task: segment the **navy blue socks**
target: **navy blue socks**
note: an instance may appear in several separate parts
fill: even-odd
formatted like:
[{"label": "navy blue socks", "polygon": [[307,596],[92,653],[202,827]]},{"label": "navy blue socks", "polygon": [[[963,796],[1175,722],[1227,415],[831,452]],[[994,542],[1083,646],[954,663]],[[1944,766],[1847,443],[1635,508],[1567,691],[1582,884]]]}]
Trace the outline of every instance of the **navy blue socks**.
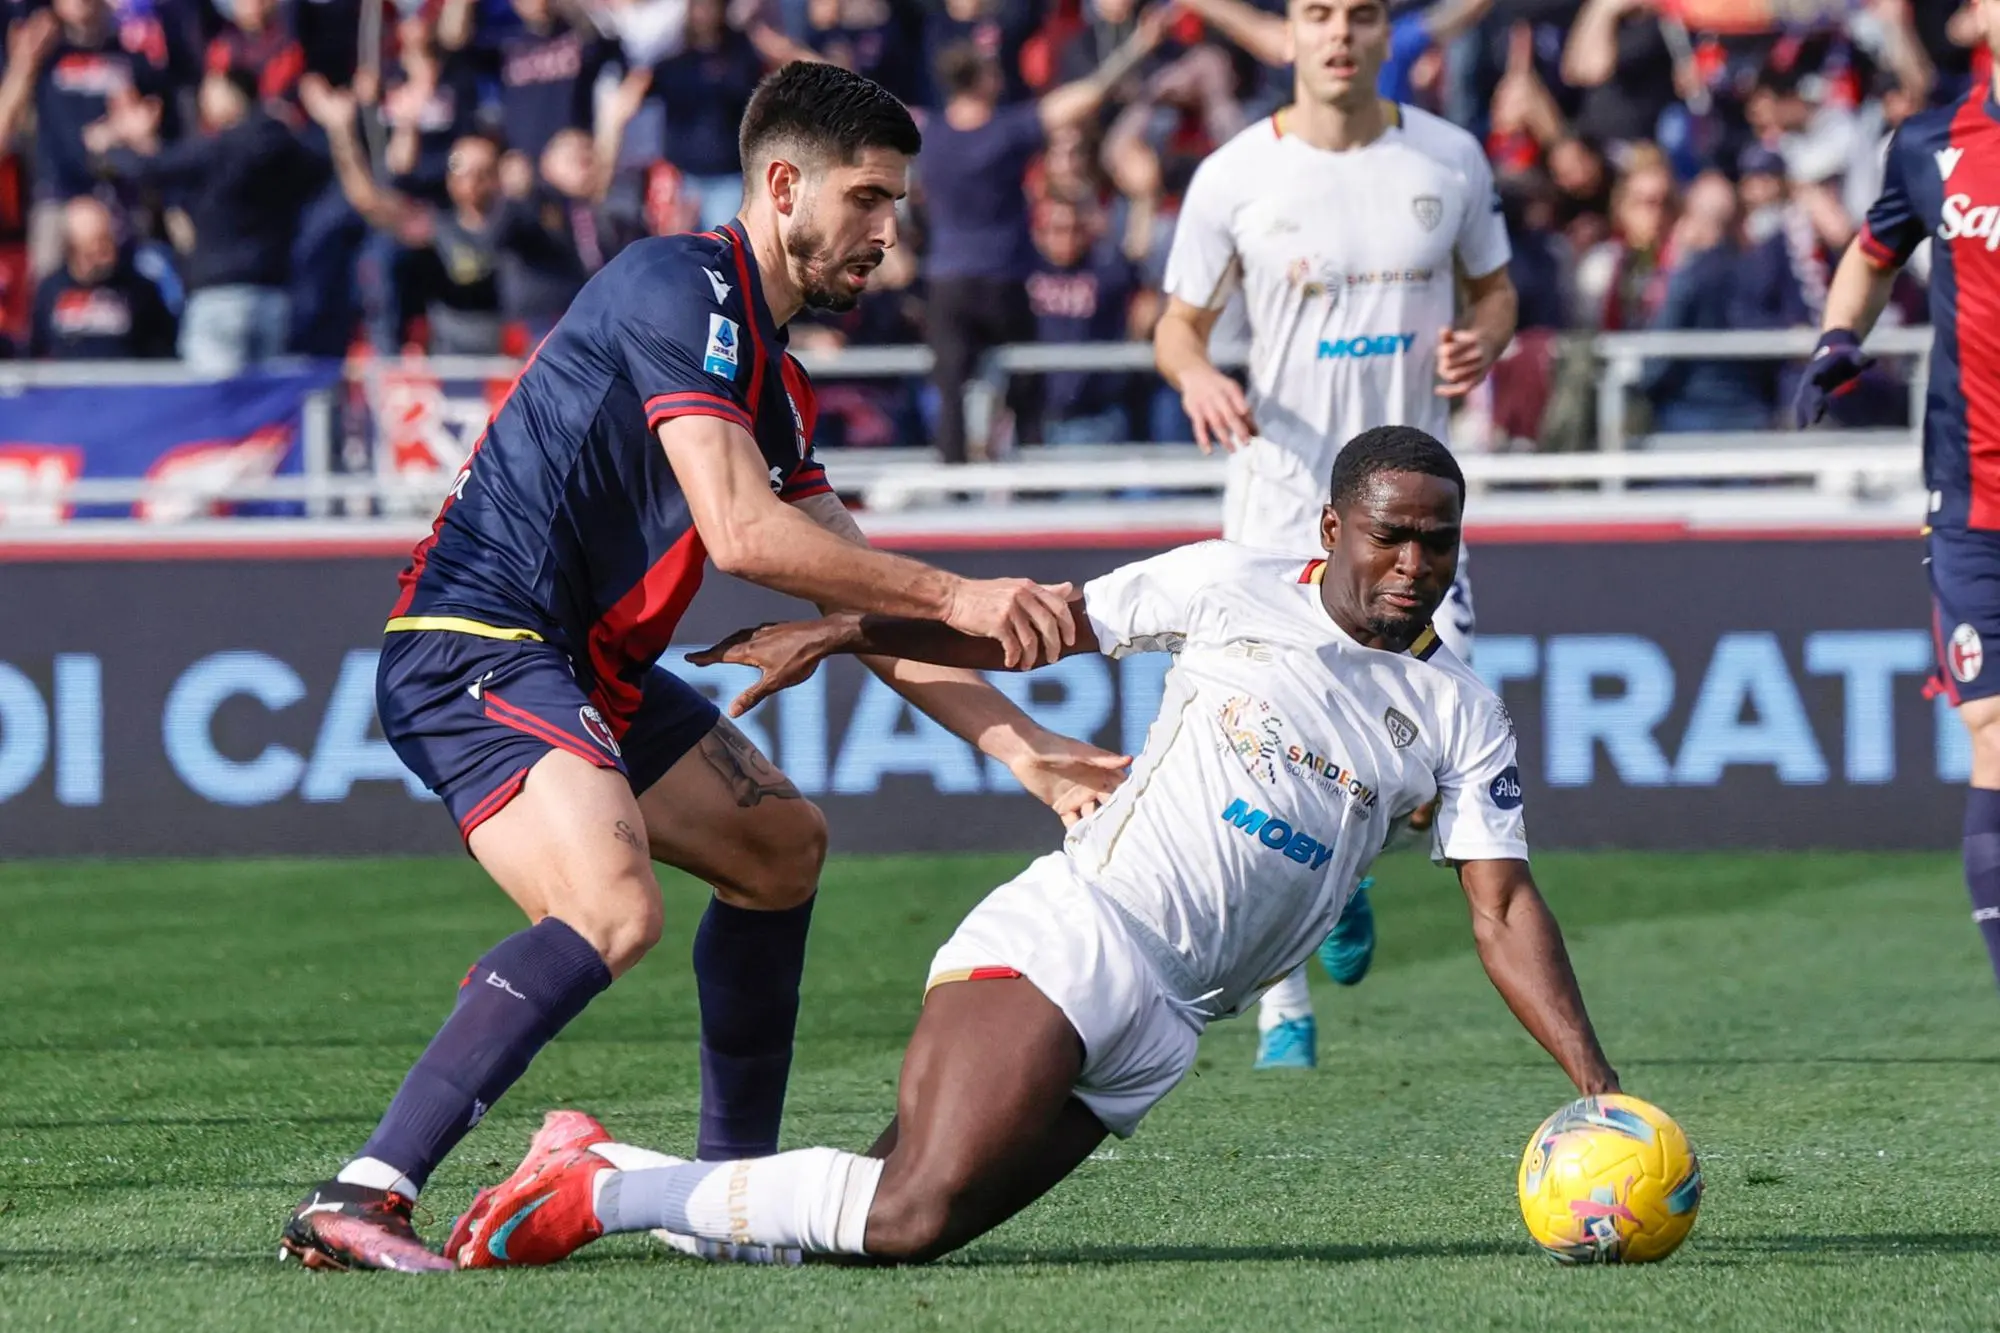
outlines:
[{"label": "navy blue socks", "polygon": [[1973,918],[1982,933],[1996,976],[2000,981],[2000,791],[1969,788],[1963,833],[1964,873],[1973,908]]},{"label": "navy blue socks", "polygon": [[565,923],[551,917],[502,941],[482,957],[462,981],[454,1009],[407,1076],[357,1161],[388,1164],[419,1189],[436,1166],[526,1069],[538,1051],[609,985],[613,977],[594,947]]},{"label": "navy blue socks", "polygon": [[782,911],[755,911],[732,906],[712,899],[693,937],[693,963],[700,1003],[702,1100],[697,1156],[703,1162],[767,1156],[776,1152],[795,1031],[812,900]]}]

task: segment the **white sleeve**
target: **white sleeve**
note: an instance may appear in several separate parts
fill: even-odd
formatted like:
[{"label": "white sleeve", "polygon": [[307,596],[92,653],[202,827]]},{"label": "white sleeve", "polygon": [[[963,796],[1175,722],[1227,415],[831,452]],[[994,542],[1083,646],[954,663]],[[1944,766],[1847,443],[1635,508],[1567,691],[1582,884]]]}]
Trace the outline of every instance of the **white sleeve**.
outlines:
[{"label": "white sleeve", "polygon": [[1512,724],[1497,698],[1484,692],[1465,701],[1437,776],[1440,804],[1434,827],[1432,858],[1443,863],[1528,858],[1523,808],[1523,794]]},{"label": "white sleeve", "polygon": [[1163,284],[1165,293],[1199,309],[1219,309],[1225,302],[1238,271],[1236,247],[1230,224],[1234,195],[1223,175],[1225,164],[1218,161],[1220,154],[1212,154],[1198,166],[1183,197],[1176,221]]},{"label": "white sleeve", "polygon": [[1216,548],[1220,543],[1204,542],[1172,550],[1155,557],[1125,565],[1085,584],[1083,591],[1084,609],[1102,653],[1115,659],[1141,652],[1179,652],[1189,631],[1190,608],[1196,592],[1214,576]]},{"label": "white sleeve", "polygon": [[1475,278],[1486,276],[1506,266],[1511,258],[1511,250],[1500,200],[1494,182],[1490,163],[1476,145],[1466,159],[1467,208],[1455,242],[1455,252],[1466,275]]}]

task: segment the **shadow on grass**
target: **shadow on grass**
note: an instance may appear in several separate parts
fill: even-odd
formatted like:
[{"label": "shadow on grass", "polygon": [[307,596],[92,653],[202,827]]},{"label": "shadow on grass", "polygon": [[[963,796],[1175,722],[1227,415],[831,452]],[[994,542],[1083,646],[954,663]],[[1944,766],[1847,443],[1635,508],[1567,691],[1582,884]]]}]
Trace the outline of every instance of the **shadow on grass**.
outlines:
[{"label": "shadow on grass", "polygon": [[1196,1245],[1134,1246],[1094,1245],[1025,1250],[997,1246],[981,1248],[948,1261],[955,1267],[1008,1267],[1054,1265],[1096,1265],[1284,1262],[1345,1263],[1390,1260],[1509,1256],[1524,1253],[1522,1242],[1453,1241],[1430,1243],[1364,1243],[1333,1245]]},{"label": "shadow on grass", "polygon": [[[1330,1245],[1095,1245],[1031,1249],[983,1247],[945,1259],[944,1266],[958,1269],[1020,1269],[1049,1267],[1263,1263],[1341,1264],[1477,1258],[1532,1259],[1535,1252],[1522,1240],[1389,1242]],[[1801,1235],[1697,1240],[1661,1271],[1691,1267],[1749,1267],[1800,1260],[1832,1263],[1871,1258],[1932,1258],[2000,1253],[2000,1232]],[[179,1268],[281,1272],[273,1247],[253,1251],[207,1252],[141,1247],[30,1249],[0,1247],[0,1273],[49,1274],[138,1265],[163,1265]],[[688,1262],[651,1249],[619,1252],[593,1250],[560,1267]]]},{"label": "shadow on grass", "polygon": [[1778,1065],[1815,1066],[1820,1065],[1892,1066],[2000,1066],[2000,1055],[1986,1056],[1881,1056],[1847,1055],[1742,1057],[1678,1056],[1630,1058],[1625,1062],[1633,1065],[1699,1067],[1754,1067]]}]

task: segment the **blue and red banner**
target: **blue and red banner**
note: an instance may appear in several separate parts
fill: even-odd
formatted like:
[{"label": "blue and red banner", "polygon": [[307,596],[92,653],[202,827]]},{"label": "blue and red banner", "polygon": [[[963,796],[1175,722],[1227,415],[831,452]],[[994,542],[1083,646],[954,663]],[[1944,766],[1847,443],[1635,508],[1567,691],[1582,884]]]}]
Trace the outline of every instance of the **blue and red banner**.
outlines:
[{"label": "blue and red banner", "polygon": [[[42,525],[78,518],[134,516],[164,523],[222,513],[274,515],[301,514],[302,502],[223,503],[213,497],[235,484],[304,471],[304,409],[309,395],[339,383],[337,363],[302,370],[247,374],[233,379],[189,384],[25,388],[0,403],[0,525]],[[118,479],[144,481],[143,495],[128,504],[76,503],[69,492],[74,481]]]}]

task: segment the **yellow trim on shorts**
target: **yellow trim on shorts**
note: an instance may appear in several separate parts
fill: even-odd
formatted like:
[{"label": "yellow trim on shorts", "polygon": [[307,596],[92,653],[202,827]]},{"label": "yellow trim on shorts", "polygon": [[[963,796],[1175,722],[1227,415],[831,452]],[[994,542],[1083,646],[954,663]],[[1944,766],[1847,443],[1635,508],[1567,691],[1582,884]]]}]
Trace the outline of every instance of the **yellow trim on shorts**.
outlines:
[{"label": "yellow trim on shorts", "polygon": [[923,993],[926,997],[935,988],[945,984],[968,981],[976,969],[970,968],[962,968],[941,972],[928,979]]},{"label": "yellow trim on shorts", "polygon": [[497,640],[542,642],[542,635],[526,628],[497,627],[462,617],[417,615],[394,617],[385,624],[385,633],[420,631],[440,631],[460,633]]}]

